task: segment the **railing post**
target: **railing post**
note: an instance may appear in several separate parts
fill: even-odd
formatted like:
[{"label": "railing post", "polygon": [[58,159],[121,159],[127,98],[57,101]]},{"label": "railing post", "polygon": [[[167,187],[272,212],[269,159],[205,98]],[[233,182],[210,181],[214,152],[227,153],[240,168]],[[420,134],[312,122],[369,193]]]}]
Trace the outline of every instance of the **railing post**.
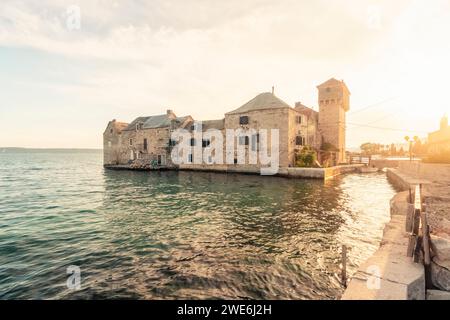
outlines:
[{"label": "railing post", "polygon": [[346,271],[347,255],[347,249],[346,245],[342,245],[342,262],[341,279],[342,283],[345,288],[347,287],[347,275]]}]

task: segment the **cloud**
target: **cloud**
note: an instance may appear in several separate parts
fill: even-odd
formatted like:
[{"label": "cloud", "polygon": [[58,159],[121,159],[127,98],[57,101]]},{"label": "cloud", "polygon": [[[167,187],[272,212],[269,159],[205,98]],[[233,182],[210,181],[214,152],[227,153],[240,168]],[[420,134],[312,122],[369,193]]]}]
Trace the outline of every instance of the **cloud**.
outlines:
[{"label": "cloud", "polygon": [[[332,76],[345,79],[352,92],[352,108],[356,109],[395,96],[398,101],[418,109],[434,95],[433,105],[443,98],[443,92],[436,96],[432,89],[445,92],[445,77],[439,75],[448,65],[449,43],[443,40],[449,27],[449,4],[445,1],[375,1],[319,0],[313,1],[223,0],[115,0],[99,0],[25,1],[3,0],[0,9],[0,47],[17,48],[40,53],[33,56],[41,67],[20,78],[20,90],[38,87],[41,91],[29,97],[31,110],[39,97],[47,95],[50,109],[65,105],[82,110],[95,110],[104,118],[98,119],[99,127],[91,129],[94,136],[109,118],[120,118],[126,121],[135,116],[164,112],[165,108],[172,108],[179,114],[190,114],[199,119],[223,117],[224,112],[237,107],[262,91],[267,91],[275,84],[277,94],[291,104],[299,100],[311,106],[317,105],[315,85]],[[75,3],[81,11],[81,30],[67,29],[67,8]],[[7,86],[20,73],[3,75]],[[357,141],[360,135],[350,134],[349,141]],[[9,58],[12,65],[20,63],[19,59]],[[39,80],[32,72],[39,72]],[[414,77],[414,71],[423,77]],[[375,113],[375,119],[384,117]],[[15,89],[11,83],[11,96]]]}]

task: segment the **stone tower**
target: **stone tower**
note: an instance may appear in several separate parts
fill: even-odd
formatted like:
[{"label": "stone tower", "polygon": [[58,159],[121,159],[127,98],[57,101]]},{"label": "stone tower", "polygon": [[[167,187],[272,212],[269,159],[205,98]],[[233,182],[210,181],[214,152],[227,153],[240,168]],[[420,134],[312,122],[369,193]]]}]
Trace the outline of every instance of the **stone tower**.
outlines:
[{"label": "stone tower", "polygon": [[440,130],[444,130],[448,127],[449,123],[448,125],[448,119],[447,115],[444,115],[442,119],[441,118],[440,126]]},{"label": "stone tower", "polygon": [[319,114],[319,132],[322,136],[322,143],[329,143],[338,149],[336,160],[339,163],[346,163],[346,157],[345,153],[346,149],[346,112],[349,111],[350,106],[349,101],[350,93],[344,82],[332,78],[327,81],[317,86],[318,90]]}]

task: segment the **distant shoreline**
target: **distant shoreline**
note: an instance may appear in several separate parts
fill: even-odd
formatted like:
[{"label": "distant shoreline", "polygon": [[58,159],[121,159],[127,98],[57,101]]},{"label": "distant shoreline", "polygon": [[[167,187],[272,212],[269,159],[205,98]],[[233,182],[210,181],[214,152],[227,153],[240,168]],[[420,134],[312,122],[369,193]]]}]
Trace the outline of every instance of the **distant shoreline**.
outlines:
[{"label": "distant shoreline", "polygon": [[56,152],[54,153],[61,152],[101,152],[104,150],[102,149],[80,148],[32,148],[12,147],[0,147],[0,153],[6,153],[6,152],[10,153],[14,152],[16,153],[37,152]]}]

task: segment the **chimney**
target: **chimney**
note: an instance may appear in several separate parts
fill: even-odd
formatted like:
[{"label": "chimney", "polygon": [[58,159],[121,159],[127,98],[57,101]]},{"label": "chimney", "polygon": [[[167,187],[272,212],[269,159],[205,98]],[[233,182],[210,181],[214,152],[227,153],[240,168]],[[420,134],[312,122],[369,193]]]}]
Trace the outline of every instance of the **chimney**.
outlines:
[{"label": "chimney", "polygon": [[168,108],[166,112],[168,116],[172,118],[176,118],[176,116],[173,111],[174,110],[169,109]]},{"label": "chimney", "polygon": [[274,92],[275,88],[276,87],[272,86],[272,95],[274,95]]}]

